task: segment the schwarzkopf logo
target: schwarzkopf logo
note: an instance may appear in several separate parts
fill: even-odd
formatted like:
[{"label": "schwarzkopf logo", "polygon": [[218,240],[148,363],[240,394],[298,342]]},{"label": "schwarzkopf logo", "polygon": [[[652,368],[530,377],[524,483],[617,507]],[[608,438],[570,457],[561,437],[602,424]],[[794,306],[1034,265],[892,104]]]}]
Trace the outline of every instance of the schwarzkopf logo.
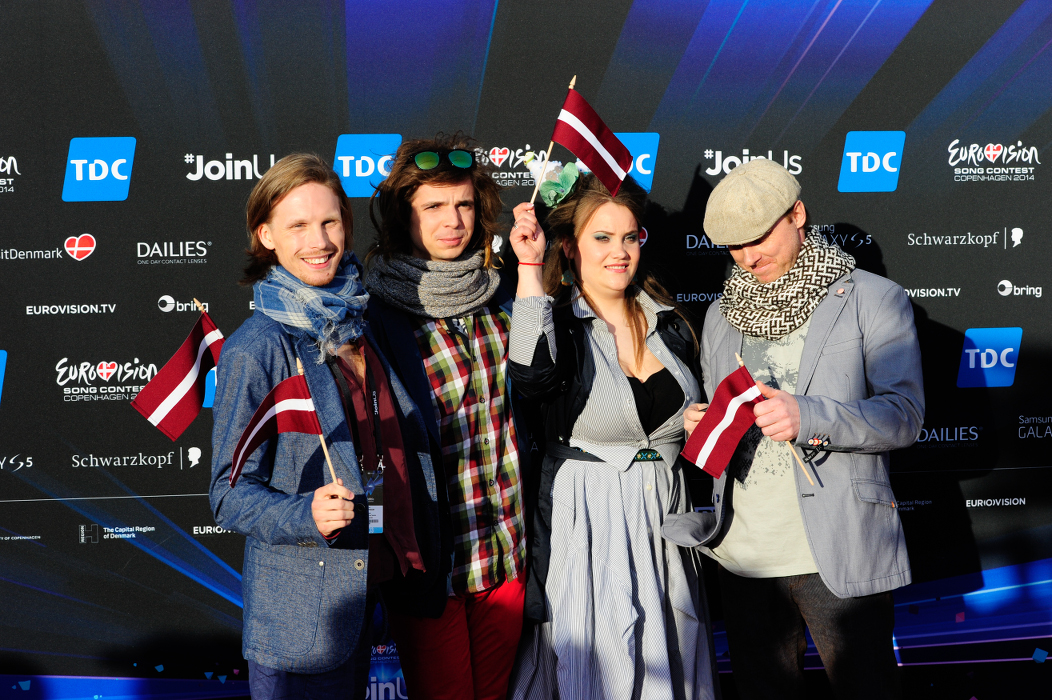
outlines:
[{"label": "schwarzkopf logo", "polygon": [[1001,230],[997,230],[987,234],[976,234],[969,232],[962,234],[933,234],[928,232],[907,234],[907,246],[970,246],[986,248],[995,247],[1002,247],[1002,249],[1015,248],[1022,244],[1024,236],[1024,229],[1016,227],[1011,229],[1005,227]]},{"label": "schwarzkopf logo", "polygon": [[[188,153],[184,155],[184,163],[192,165],[192,170],[186,174],[187,180],[198,181],[204,177],[211,181],[223,180],[246,180],[259,179],[263,176],[259,168],[259,158],[257,154],[253,154],[252,159],[235,159],[232,153],[225,153],[225,161],[211,160],[205,163],[203,155]],[[270,168],[275,164],[275,155],[270,153]]]}]

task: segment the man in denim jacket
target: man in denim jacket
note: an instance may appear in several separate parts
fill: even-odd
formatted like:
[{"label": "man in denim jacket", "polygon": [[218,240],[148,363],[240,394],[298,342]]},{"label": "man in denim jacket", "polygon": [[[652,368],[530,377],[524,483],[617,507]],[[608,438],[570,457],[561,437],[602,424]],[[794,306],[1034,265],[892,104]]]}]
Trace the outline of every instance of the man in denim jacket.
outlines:
[{"label": "man in denim jacket", "polygon": [[[369,668],[369,627],[374,601],[367,594],[370,542],[361,466],[341,394],[330,366],[336,358],[365,367],[366,356],[379,359],[371,369],[389,389],[409,468],[433,481],[429,454],[413,442],[416,435],[426,435],[420,415],[381,354],[375,352],[363,315],[368,297],[358,276],[357,260],[350,251],[351,211],[337,175],[316,156],[292,155],[276,163],[257,184],[248,202],[250,260],[243,283],[254,283],[255,313],[227,340],[218,365],[210,499],[216,521],[225,528],[247,535],[243,576],[244,612],[243,652],[248,662],[252,697],[364,697]],[[255,450],[234,487],[229,482],[233,449],[256,408],[274,386],[297,372],[296,359],[301,360],[338,481],[332,484],[318,436],[284,432]],[[390,447],[384,439],[384,457]]]}]

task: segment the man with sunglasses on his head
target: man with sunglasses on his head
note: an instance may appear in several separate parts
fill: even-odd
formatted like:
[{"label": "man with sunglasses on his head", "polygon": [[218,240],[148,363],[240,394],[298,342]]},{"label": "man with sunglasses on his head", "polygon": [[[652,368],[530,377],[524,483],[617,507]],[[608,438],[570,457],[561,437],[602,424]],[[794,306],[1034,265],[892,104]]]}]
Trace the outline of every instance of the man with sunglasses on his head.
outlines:
[{"label": "man with sunglasses on his head", "polygon": [[[910,301],[901,287],[890,280],[855,268],[855,259],[807,230],[800,183],[777,162],[757,158],[732,170],[710,193],[703,226],[713,243],[727,246],[735,264],[720,302],[709,307],[702,332],[702,368],[708,396],[738,365],[736,352],[742,356],[765,399],[754,407],[755,421],[713,489],[714,512],[670,516],[663,527],[665,537],[684,546],[695,546],[718,562],[724,614],[736,686],[742,699],[803,698],[805,627],[809,629],[837,698],[893,698],[901,696],[892,639],[895,615],[891,590],[911,583],[910,563],[889,475],[889,451],[914,443],[923,424],[924,402],[919,346]],[[703,415],[698,404],[684,412],[685,428],[691,431]],[[806,472],[797,465],[789,448],[803,453]]]},{"label": "man with sunglasses on his head", "polygon": [[504,698],[522,627],[524,593],[525,529],[521,466],[529,459],[524,426],[513,403],[507,370],[508,336],[513,293],[502,285],[492,248],[502,207],[497,183],[475,159],[467,139],[457,136],[406,141],[397,151],[389,176],[377,188],[369,208],[378,236],[365,286],[370,290],[369,319],[387,357],[424,414],[437,482],[414,485],[415,522],[427,572],[413,572],[385,584],[385,597],[409,695],[415,699],[456,698]]}]

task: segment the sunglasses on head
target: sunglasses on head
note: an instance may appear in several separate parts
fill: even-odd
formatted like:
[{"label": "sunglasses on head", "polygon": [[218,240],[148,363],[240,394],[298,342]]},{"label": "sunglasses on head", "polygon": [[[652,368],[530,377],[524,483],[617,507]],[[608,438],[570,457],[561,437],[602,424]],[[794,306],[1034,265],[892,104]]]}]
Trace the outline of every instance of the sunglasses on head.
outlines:
[{"label": "sunglasses on head", "polygon": [[[468,151],[460,149],[445,151],[422,151],[413,155],[413,161],[420,170],[429,171],[437,168],[445,169],[450,166],[460,169],[470,169],[475,163],[474,155]],[[444,154],[446,159],[441,159]]]}]

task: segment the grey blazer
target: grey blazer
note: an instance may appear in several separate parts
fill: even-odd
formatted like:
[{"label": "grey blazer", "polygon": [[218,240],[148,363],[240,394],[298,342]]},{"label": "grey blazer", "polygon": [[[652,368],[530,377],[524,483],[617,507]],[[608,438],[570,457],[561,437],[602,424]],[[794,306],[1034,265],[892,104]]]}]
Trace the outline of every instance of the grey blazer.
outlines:
[{"label": "grey blazer", "polygon": [[[814,433],[829,435],[830,445],[807,465],[816,484],[812,487],[800,469],[794,470],[802,518],[814,560],[824,583],[838,598],[855,597],[886,591],[911,583],[911,572],[896,501],[889,482],[889,450],[907,447],[917,439],[923,424],[924,404],[920,351],[910,303],[902,287],[880,276],[857,269],[834,282],[812,316],[801,357],[797,387],[801,424],[796,442],[798,453]],[[704,552],[718,544],[733,523],[732,488],[726,473],[714,482],[713,503],[716,511],[669,516],[662,530],[665,537],[684,546],[697,546]],[[706,393],[711,397],[720,381],[738,367],[734,354],[742,351],[743,335],[728,324],[714,302],[707,311],[702,338],[702,364]]]}]

